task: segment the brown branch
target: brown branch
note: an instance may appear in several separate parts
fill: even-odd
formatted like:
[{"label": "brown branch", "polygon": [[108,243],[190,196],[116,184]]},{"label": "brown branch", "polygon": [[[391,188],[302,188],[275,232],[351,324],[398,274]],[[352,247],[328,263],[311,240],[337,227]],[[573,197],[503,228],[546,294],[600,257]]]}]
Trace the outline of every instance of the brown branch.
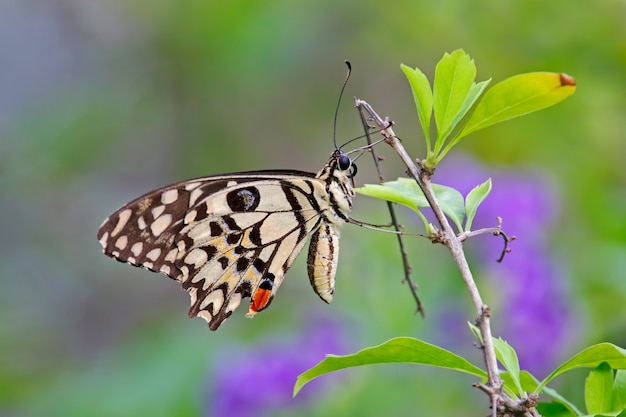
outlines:
[{"label": "brown branch", "polygon": [[[389,118],[382,119],[367,102],[356,98],[355,103],[357,107],[368,114],[368,119],[378,126],[385,140],[398,154],[406,166],[410,175],[415,179],[432,209],[441,228],[438,240],[448,247],[457,265],[475,308],[478,317],[476,321],[482,338],[482,346],[488,379],[486,384],[477,385],[490,396],[493,417],[511,415],[538,415],[531,406],[527,407],[524,414],[519,414],[516,409],[509,408],[516,402],[503,392],[503,382],[499,374],[498,364],[492,339],[490,323],[490,308],[484,304],[466,259],[462,245],[461,237],[457,236],[440,207],[433,192],[430,179],[434,172],[425,168],[418,159],[415,164],[394,133]],[[497,228],[490,232],[505,236],[505,254],[506,245],[510,240]]]},{"label": "brown branch", "polygon": [[[417,305],[416,312],[420,314],[423,319],[425,316],[425,310],[418,293],[418,286],[412,279],[412,269],[408,257],[402,234],[398,232],[397,236],[404,270],[404,280],[408,285],[412,295]],[[357,106],[364,129],[369,149],[372,155],[377,172],[381,183],[385,181],[380,164],[381,159],[377,153],[375,147],[371,146],[372,142],[369,129],[370,128],[362,109]],[[401,227],[398,222],[394,206],[391,202],[387,201],[388,212],[390,213],[391,221],[396,231],[401,232]]]}]

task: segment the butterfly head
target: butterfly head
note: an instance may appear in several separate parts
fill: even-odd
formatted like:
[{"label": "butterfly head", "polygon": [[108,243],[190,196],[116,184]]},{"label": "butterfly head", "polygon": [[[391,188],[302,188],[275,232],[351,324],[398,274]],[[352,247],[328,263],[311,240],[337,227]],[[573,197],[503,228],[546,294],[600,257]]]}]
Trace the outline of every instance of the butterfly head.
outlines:
[{"label": "butterfly head", "polygon": [[333,203],[333,208],[338,221],[347,219],[352,206],[352,198],[354,197],[353,184],[357,169],[351,158],[343,151],[338,147],[332,154],[329,161],[324,167],[316,176],[316,178],[326,183],[326,191]]},{"label": "butterfly head", "polygon": [[357,171],[357,167],[347,153],[340,149],[336,149],[331,157],[331,160],[329,164],[333,170],[339,170],[345,173],[346,176],[351,179],[356,175]]}]

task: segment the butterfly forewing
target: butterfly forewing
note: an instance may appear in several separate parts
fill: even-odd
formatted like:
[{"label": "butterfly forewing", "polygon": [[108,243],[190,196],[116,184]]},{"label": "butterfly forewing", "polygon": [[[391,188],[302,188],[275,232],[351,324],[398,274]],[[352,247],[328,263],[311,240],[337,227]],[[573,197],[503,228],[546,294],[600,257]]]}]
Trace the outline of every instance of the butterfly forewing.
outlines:
[{"label": "butterfly forewing", "polygon": [[[297,171],[266,171],[206,177],[177,183],[151,192],[122,207],[103,222],[97,234],[106,254],[118,260],[164,274],[181,282],[191,297],[190,317],[202,316],[214,331],[235,310],[243,298],[250,297],[249,317],[267,307],[272,300],[288,269],[310,236],[325,225],[343,223],[351,206],[352,190],[347,176],[336,168],[336,154],[318,175]],[[327,302],[331,299],[321,294],[331,292],[326,283],[334,282],[335,266],[328,272],[333,276],[325,279],[319,277],[314,280],[325,283],[321,292],[310,278],[317,293]],[[323,271],[323,266],[316,269]]]}]

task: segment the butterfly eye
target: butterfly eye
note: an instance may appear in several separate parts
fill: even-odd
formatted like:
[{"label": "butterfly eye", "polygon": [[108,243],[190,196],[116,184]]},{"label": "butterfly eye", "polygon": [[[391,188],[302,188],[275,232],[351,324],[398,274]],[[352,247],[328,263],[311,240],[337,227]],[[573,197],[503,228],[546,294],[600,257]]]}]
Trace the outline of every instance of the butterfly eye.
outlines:
[{"label": "butterfly eye", "polygon": [[357,167],[356,164],[351,164],[351,169],[347,176],[348,178],[352,178],[356,175],[357,171]]},{"label": "butterfly eye", "polygon": [[338,160],[338,164],[339,168],[343,171],[349,169],[352,164],[352,163],[351,159],[345,154],[343,153],[339,156]]}]

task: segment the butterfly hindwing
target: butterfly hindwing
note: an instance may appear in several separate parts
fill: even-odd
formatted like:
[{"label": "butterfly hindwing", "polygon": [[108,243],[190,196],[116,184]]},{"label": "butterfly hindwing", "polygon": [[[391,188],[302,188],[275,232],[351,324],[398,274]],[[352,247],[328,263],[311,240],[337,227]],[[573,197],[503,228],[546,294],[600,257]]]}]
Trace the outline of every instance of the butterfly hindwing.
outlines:
[{"label": "butterfly hindwing", "polygon": [[[190,317],[202,316],[214,331],[235,310],[243,298],[251,297],[248,317],[267,307],[281,284],[285,274],[310,236],[315,236],[309,255],[318,247],[324,252],[315,262],[316,279],[309,273],[314,290],[328,303],[332,297],[336,264],[337,235],[335,225],[343,222],[351,204],[352,191],[345,173],[336,169],[336,158],[334,153],[330,162],[317,175],[298,171],[263,171],[206,177],[177,183],[151,192],[122,207],[108,218],[99,229],[98,238],[106,254],[120,261],[166,274],[171,278],[180,281],[191,297]],[[332,258],[330,269],[323,263]]]},{"label": "butterfly hindwing", "polygon": [[282,282],[284,275],[312,232],[318,227],[321,220],[320,213],[309,203],[314,191],[323,185],[315,179],[283,178],[249,181],[233,184],[197,203],[193,210],[199,210],[203,215],[202,220],[194,220],[180,231],[177,243],[179,251],[186,256],[179,256],[176,266],[183,274],[183,285],[190,293],[192,306],[188,315],[204,317],[212,328],[217,327],[239,304],[242,298],[251,297],[252,301],[248,314],[250,316],[267,307]]}]

